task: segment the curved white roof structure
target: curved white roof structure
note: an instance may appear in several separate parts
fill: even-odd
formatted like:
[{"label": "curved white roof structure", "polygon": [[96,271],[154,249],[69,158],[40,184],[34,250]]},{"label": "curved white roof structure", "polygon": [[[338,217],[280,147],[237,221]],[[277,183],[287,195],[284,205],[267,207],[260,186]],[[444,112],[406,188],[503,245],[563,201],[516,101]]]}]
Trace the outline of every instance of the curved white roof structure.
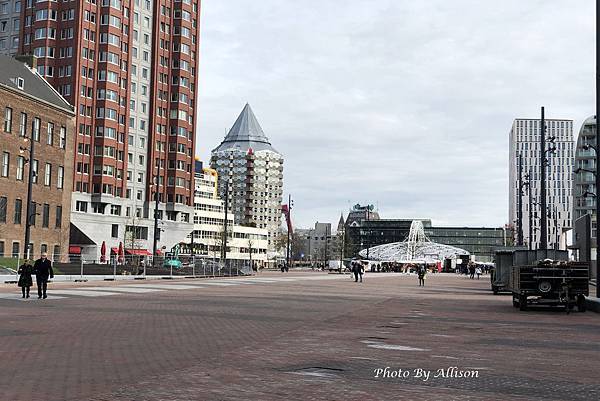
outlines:
[{"label": "curved white roof structure", "polygon": [[[463,249],[433,242],[425,235],[423,226],[421,221],[416,220],[412,222],[408,237],[405,241],[381,245],[369,249],[369,260],[397,262],[424,261],[437,261],[449,258],[454,258],[459,255],[469,255],[469,252]],[[358,253],[361,257],[366,258],[367,250],[362,250]]]}]

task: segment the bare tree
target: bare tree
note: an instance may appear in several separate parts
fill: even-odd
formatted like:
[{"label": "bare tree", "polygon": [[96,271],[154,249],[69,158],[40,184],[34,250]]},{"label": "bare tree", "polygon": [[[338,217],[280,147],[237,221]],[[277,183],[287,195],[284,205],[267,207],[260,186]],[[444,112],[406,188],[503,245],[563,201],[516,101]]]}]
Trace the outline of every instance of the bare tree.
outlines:
[{"label": "bare tree", "polygon": [[249,255],[249,261],[250,267],[253,271],[252,259],[252,255],[253,247],[255,243],[253,238],[253,234],[248,234],[247,245],[248,243]]}]

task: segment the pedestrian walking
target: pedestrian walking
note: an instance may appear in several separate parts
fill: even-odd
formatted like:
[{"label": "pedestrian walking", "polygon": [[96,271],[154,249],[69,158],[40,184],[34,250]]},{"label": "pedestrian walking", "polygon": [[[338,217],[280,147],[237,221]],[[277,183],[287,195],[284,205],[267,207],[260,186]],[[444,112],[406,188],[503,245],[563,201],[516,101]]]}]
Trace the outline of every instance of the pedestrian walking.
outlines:
[{"label": "pedestrian walking", "polygon": [[355,280],[355,282],[358,282],[359,278],[359,274],[360,268],[358,263],[357,262],[353,262],[352,265],[352,272],[354,276]]},{"label": "pedestrian walking", "polygon": [[425,284],[426,269],[425,266],[420,266],[417,272],[418,276],[419,284],[419,286],[424,286]]},{"label": "pedestrian walking", "polygon": [[475,273],[477,276],[477,280],[481,279],[480,278],[481,273],[482,275],[482,271],[481,267],[477,266],[475,269]]},{"label": "pedestrian walking", "polygon": [[47,258],[47,253],[45,252],[41,254],[41,258],[35,261],[34,268],[34,273],[36,276],[36,281],[38,292],[38,299],[47,299],[47,283],[49,278],[53,278],[54,275],[51,262]]},{"label": "pedestrian walking", "polygon": [[468,266],[469,276],[470,274],[470,279],[474,279],[475,273],[475,266],[471,261]]},{"label": "pedestrian walking", "polygon": [[18,286],[21,287],[22,293],[22,298],[30,298],[30,288],[33,284],[32,280],[32,276],[34,269],[29,259],[27,259],[18,269],[19,278],[18,282]]}]

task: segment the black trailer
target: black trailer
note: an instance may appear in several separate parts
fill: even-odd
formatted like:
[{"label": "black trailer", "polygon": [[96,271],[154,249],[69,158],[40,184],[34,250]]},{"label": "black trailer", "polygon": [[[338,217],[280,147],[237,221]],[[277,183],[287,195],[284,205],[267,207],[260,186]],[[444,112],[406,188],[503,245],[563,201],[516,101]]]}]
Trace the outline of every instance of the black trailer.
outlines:
[{"label": "black trailer", "polygon": [[570,262],[546,260],[536,264],[513,266],[510,278],[509,286],[513,296],[513,306],[525,311],[529,305],[564,306],[568,314],[576,305],[580,312],[585,312],[585,296],[589,295],[589,264],[585,262]]},{"label": "black trailer", "polygon": [[491,289],[495,295],[501,292],[511,292],[509,286],[510,276],[512,271],[512,267],[516,265],[523,265],[534,264],[540,260],[548,259],[566,261],[568,260],[568,252],[566,251],[547,249],[549,250],[529,250],[519,247],[507,247],[496,250],[495,255],[495,265],[490,276],[491,282]]}]

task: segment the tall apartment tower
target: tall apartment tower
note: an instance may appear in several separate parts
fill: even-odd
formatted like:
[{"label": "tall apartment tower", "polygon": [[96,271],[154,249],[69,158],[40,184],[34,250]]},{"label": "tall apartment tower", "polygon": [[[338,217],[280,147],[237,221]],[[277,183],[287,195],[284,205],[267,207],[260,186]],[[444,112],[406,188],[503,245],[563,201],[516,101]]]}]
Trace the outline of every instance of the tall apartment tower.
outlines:
[{"label": "tall apartment tower", "polygon": [[269,140],[264,133],[249,104],[246,104],[233,126],[221,144],[212,151],[211,166],[219,173],[219,196],[225,200],[227,191],[229,209],[233,212],[237,223],[267,229],[268,233],[268,247],[270,251],[274,251],[275,240],[279,232],[281,221],[281,209],[283,189],[283,156],[273,148]]},{"label": "tall apartment tower", "polygon": [[[573,193],[574,200],[573,205],[573,219],[574,221],[587,214],[595,215],[596,210],[595,195],[596,191],[595,176],[594,172],[596,167],[595,162],[596,157],[594,148],[596,144],[596,120],[595,116],[591,116],[584,121],[580,129],[576,144],[574,172]],[[586,146],[591,145],[592,147]]]},{"label": "tall apartment tower", "polygon": [[[531,240],[533,249],[538,249],[540,245],[540,198],[541,182],[540,143],[541,119],[515,119],[510,131],[509,140],[509,222],[515,229],[515,243],[518,242],[517,218],[518,214],[519,170],[519,155],[521,155],[522,164],[523,182],[528,182],[526,175],[530,175],[531,191],[532,198],[530,202],[528,186],[523,186],[522,194],[523,226],[523,245],[528,246]],[[574,155],[573,126],[573,120],[551,119],[546,119],[546,142],[547,150],[556,147],[555,152],[547,152],[546,188],[547,210],[548,247],[564,249],[565,245],[564,230],[572,227],[573,218],[572,213],[572,198]],[[532,226],[529,225],[530,203],[532,206]]]},{"label": "tall apartment tower", "polygon": [[38,71],[74,106],[77,113],[71,222],[75,233],[71,243],[85,245],[90,254],[97,253],[102,242],[114,247],[130,238],[135,248],[152,251],[156,197],[158,191],[159,246],[169,248],[184,238],[192,229],[193,206],[195,133],[200,9],[200,0],[142,0],[16,1],[8,1],[10,10],[20,9],[20,45],[12,51],[37,56]]}]

